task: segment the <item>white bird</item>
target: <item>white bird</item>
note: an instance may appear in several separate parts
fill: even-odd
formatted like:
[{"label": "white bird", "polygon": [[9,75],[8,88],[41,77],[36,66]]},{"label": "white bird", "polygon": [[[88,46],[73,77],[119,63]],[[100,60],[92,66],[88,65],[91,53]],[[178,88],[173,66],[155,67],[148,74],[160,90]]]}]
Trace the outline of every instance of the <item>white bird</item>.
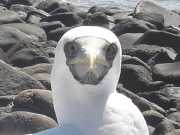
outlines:
[{"label": "white bird", "polygon": [[116,92],[116,86],[117,86],[121,70],[121,66],[122,52],[120,43],[117,37],[109,30],[95,26],[81,26],[72,29],[65,33],[58,43],[56,50],[54,63],[52,71],[51,81],[52,89],[52,94],[54,102],[54,106],[59,126],[58,128],[50,129],[33,135],[149,135],[147,126],[142,114],[129,98],[121,94]]}]

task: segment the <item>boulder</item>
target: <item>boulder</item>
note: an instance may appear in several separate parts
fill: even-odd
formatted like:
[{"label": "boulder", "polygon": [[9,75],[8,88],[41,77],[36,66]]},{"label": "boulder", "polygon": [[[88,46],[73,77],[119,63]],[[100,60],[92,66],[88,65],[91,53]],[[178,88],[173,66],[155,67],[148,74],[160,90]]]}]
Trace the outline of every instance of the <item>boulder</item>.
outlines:
[{"label": "boulder", "polygon": [[175,133],[175,129],[172,123],[165,119],[157,125],[155,131],[154,130],[153,135],[177,135]]},{"label": "boulder", "polygon": [[113,32],[118,36],[119,36],[126,33],[143,33],[151,29],[156,29],[155,25],[152,24],[148,22],[141,20],[140,20],[133,18],[130,18],[126,19],[122,19],[117,21],[116,24],[112,29]]},{"label": "boulder", "polygon": [[52,12],[54,12],[56,9],[61,8],[63,9],[60,11],[71,11],[71,9],[73,13],[74,10],[72,10],[72,7],[75,8],[69,3],[64,2],[64,0],[42,0],[44,1],[40,1],[33,5],[38,9],[40,9],[45,11],[49,13]]},{"label": "boulder", "polygon": [[169,63],[157,64],[154,66],[153,66],[152,70],[154,75],[153,76],[154,79],[157,80],[161,80],[166,82],[167,83],[171,84],[171,83],[175,84],[179,86],[180,82],[180,72],[179,68],[180,66],[180,62],[176,62],[172,63]]},{"label": "boulder", "polygon": [[47,33],[48,37],[48,40],[53,40],[58,42],[65,32],[66,32],[72,28],[73,27],[61,27],[63,28],[54,29],[56,30],[51,30],[51,31]]},{"label": "boulder", "polygon": [[51,64],[47,64],[43,63],[45,64],[39,64],[32,66],[27,67],[20,69],[21,71],[25,72],[30,75],[34,78],[41,82],[45,87],[46,89],[51,90],[50,76],[51,72],[52,65]]},{"label": "boulder", "polygon": [[82,21],[81,17],[80,17],[75,13],[58,13],[51,15],[52,16],[45,17],[41,19],[41,22],[47,22],[58,21],[62,22],[65,26],[69,27],[77,25],[81,25],[80,24]]},{"label": "boulder", "polygon": [[145,67],[140,65],[128,64],[123,64],[121,68],[121,74],[119,82],[121,82],[125,88],[126,88],[136,93],[141,92],[145,92],[159,89],[160,87],[164,85],[164,83],[162,82],[154,82],[152,78],[152,73]]},{"label": "boulder", "polygon": [[15,28],[33,38],[37,39],[37,41],[41,41],[41,42],[45,41],[45,42],[47,41],[47,37],[45,31],[41,28],[33,24],[19,23],[12,23],[10,24],[5,24],[1,26],[3,26],[13,28]]},{"label": "boulder", "polygon": [[45,89],[43,85],[38,81],[33,78],[29,75],[23,72],[17,70],[11,66],[7,64],[2,61],[0,61],[0,96],[13,95],[15,95],[24,90],[29,89],[37,88],[38,89]]},{"label": "boulder", "polygon": [[135,44],[141,44],[156,45],[163,47],[168,47],[172,48],[178,52],[180,52],[180,48],[179,44],[180,40],[180,36],[178,36],[178,35],[163,31],[155,30],[152,30],[145,32],[143,36],[136,41]]},{"label": "boulder", "polygon": [[131,99],[135,105],[139,106],[138,107],[142,112],[150,110],[154,110],[164,115],[166,113],[164,109],[157,105],[149,101],[144,98],[139,96],[136,94],[132,92],[127,89],[126,89],[120,84],[118,84],[117,89],[118,92],[123,94]]},{"label": "boulder", "polygon": [[13,105],[14,103],[13,110],[14,111],[29,111],[31,112],[43,114],[52,118],[56,120],[56,116],[54,110],[53,102],[52,98],[51,91],[45,90],[34,89],[30,89],[28,90],[22,91],[22,92],[18,94],[14,100]]},{"label": "boulder", "polygon": [[166,117],[169,119],[177,122],[180,123],[180,112],[175,112],[170,114]]},{"label": "boulder", "polygon": [[47,33],[50,31],[60,28],[64,27],[64,23],[63,25],[60,21],[53,21],[51,22],[42,22],[40,23],[40,27],[43,28],[46,32]]},{"label": "boulder", "polygon": [[83,25],[95,26],[99,26],[107,28],[111,27],[109,26],[109,24],[110,26],[108,18],[106,14],[101,12],[98,12],[93,14],[88,15],[86,19],[84,20]]},{"label": "boulder", "polygon": [[149,22],[155,25],[158,29],[162,29],[164,26],[164,16],[160,14],[156,13],[148,13],[144,12],[146,13],[140,12],[138,14],[137,12],[134,16],[135,18]]},{"label": "boulder", "polygon": [[162,47],[155,45],[139,44],[130,48],[124,49],[123,50],[123,54],[128,55],[135,57],[137,57],[147,63],[151,65],[161,63],[173,62],[175,59],[177,54],[175,52],[168,49],[164,47]]},{"label": "boulder", "polygon": [[20,16],[18,15],[19,14],[14,11],[9,10],[5,9],[0,9],[0,24],[10,23],[17,22],[22,22]]},{"label": "boulder", "polygon": [[143,115],[148,125],[153,126],[151,127],[156,127],[157,125],[158,124],[166,117],[164,116],[158,112],[153,110],[149,110],[144,112],[143,111]]},{"label": "boulder", "polygon": [[33,133],[39,132],[48,129],[53,128],[57,126],[57,123],[52,119],[44,115],[27,112],[19,111],[15,112],[9,113],[8,114],[4,114],[4,115],[0,117],[0,130],[2,135],[21,135]]},{"label": "boulder", "polygon": [[33,48],[25,48],[23,49],[22,49],[16,52],[12,55],[11,56],[9,60],[10,60],[10,62],[13,66],[20,67],[25,67],[30,66],[41,63],[50,63],[48,56],[45,54],[39,53],[40,51]]},{"label": "boulder", "polygon": [[180,24],[180,16],[177,14],[162,7],[161,7],[157,4],[156,3],[149,0],[141,0],[137,5],[135,9],[134,14],[138,14],[140,13],[147,14],[152,13],[159,14],[164,16],[164,25],[167,26],[173,25],[175,26],[179,26]]},{"label": "boulder", "polygon": [[133,44],[144,34],[142,33],[125,33],[127,34],[123,34],[119,36],[119,38],[121,45],[122,49],[127,49],[133,47]]}]

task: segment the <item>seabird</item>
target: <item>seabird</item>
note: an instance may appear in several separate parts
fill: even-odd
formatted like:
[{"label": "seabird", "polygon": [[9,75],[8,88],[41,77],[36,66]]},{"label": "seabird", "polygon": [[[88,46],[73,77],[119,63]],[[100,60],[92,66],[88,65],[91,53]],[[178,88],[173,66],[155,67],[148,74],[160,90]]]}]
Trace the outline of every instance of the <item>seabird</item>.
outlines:
[{"label": "seabird", "polygon": [[120,75],[121,69],[122,52],[120,42],[113,32],[107,29],[95,26],[80,26],[70,30],[64,34],[58,43],[55,54],[55,58],[51,76],[52,95],[54,102],[54,106],[59,126],[59,127],[43,131],[33,135],[149,135],[147,125],[140,110],[136,106],[128,97],[116,92],[116,89]]}]

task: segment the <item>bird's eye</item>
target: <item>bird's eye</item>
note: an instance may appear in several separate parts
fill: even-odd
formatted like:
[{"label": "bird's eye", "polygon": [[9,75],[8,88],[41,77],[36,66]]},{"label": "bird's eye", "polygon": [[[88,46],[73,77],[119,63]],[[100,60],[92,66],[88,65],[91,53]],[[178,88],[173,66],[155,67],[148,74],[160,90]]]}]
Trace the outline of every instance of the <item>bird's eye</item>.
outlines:
[{"label": "bird's eye", "polygon": [[107,60],[112,61],[115,57],[118,49],[116,45],[113,43],[109,45],[106,50],[106,58]]},{"label": "bird's eye", "polygon": [[73,42],[69,42],[65,44],[67,45],[64,46],[64,50],[66,57],[75,57],[78,53],[79,48],[77,43]]}]

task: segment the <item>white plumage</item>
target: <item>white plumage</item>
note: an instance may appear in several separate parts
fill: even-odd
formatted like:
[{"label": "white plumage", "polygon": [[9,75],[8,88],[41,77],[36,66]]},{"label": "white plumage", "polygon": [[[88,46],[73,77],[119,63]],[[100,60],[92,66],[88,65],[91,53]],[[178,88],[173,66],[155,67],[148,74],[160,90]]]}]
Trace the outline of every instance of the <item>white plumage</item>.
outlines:
[{"label": "white plumage", "polygon": [[[122,56],[121,47],[118,38],[110,31],[106,29],[94,26],[83,26],[74,28],[69,31],[63,35],[58,44],[56,51],[55,59],[52,72],[51,80],[52,90],[54,102],[55,111],[58,119],[59,127],[35,134],[36,135],[149,135],[147,126],[142,114],[137,107],[133,104],[131,100],[123,95],[116,92],[116,87],[119,79],[121,68],[121,62]],[[67,65],[66,61],[66,57],[64,51],[64,45],[68,42],[80,37],[93,37],[103,39],[107,41],[116,45],[118,50],[116,55],[113,61],[112,66],[104,77],[99,83],[95,85],[87,84],[83,84],[79,82],[74,78]]]}]

